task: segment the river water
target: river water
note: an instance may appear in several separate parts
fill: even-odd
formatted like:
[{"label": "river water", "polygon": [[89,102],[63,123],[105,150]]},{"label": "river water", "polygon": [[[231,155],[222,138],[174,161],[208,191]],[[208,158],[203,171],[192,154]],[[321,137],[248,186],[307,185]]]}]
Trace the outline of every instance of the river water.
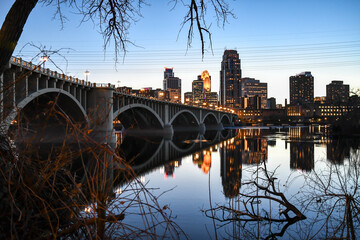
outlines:
[{"label": "river water", "polygon": [[[359,191],[356,187],[360,187],[359,154],[359,138],[337,140],[326,137],[326,127],[307,127],[238,128],[222,132],[208,133],[204,136],[183,133],[174,136],[172,140],[166,140],[159,138],[140,138],[128,136],[118,136],[118,152],[130,162],[138,175],[138,179],[156,198],[159,204],[183,231],[179,238],[202,239],[269,239],[273,238],[288,239],[321,239],[335,237],[354,231],[356,236],[360,237],[359,217],[355,215],[345,215],[346,209],[353,213],[359,213],[355,206],[359,207]],[[148,224],[134,215],[125,216],[124,223],[144,228]],[[294,220],[297,213],[289,209],[288,214],[292,220],[284,221],[285,217],[283,213],[289,204],[305,216],[305,220]],[[114,190],[120,199],[128,187],[128,183],[120,183]],[[288,204],[283,206],[278,202],[284,202],[279,194],[283,194]],[[265,191],[260,187],[267,187],[269,191]],[[275,189],[270,185],[273,181]]]}]

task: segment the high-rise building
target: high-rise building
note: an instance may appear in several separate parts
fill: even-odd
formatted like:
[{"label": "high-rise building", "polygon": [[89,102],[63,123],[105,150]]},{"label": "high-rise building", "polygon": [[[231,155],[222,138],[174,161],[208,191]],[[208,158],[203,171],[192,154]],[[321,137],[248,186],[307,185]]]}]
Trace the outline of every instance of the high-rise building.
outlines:
[{"label": "high-rise building", "polygon": [[[253,78],[241,78],[240,81],[240,87],[241,91],[240,91],[242,99],[243,98],[248,98],[252,104],[251,103],[251,108],[256,109],[265,109],[267,105],[267,83],[262,83],[258,80],[256,80]],[[241,107],[246,108],[244,105]]]},{"label": "high-rise building", "polygon": [[314,78],[311,74],[311,72],[303,72],[294,76],[290,76],[289,81],[290,79],[290,104],[296,105],[294,104],[296,104],[300,105],[308,103],[313,103],[314,101]]},{"label": "high-rise building", "polygon": [[181,79],[177,77],[174,76],[173,68],[165,68],[164,74],[164,78],[163,83],[164,90],[168,90],[169,92],[170,101],[175,102],[181,102]]},{"label": "high-rise building", "polygon": [[210,76],[208,71],[206,70],[204,70],[201,75],[201,78],[204,82],[204,89],[205,93],[210,92],[211,92],[211,76]]},{"label": "high-rise building", "polygon": [[240,85],[241,73],[241,63],[238,54],[236,50],[225,50],[223,56],[221,65],[220,78],[220,90],[219,94],[220,100],[220,105],[233,108],[236,108],[240,107],[241,101]]},{"label": "high-rise building", "polygon": [[326,101],[331,104],[345,103],[348,101],[349,97],[349,85],[343,84],[343,81],[332,81],[330,84],[326,85]]},{"label": "high-rise building", "polygon": [[168,79],[170,77],[174,77],[174,75],[173,68],[165,68],[164,73],[163,88],[165,91],[167,88],[166,79]]},{"label": "high-rise building", "polygon": [[184,103],[187,104],[192,105],[193,97],[193,93],[191,92],[185,92],[184,95]]},{"label": "high-rise building", "polygon": [[218,93],[216,92],[207,92],[205,98],[207,99],[205,100],[208,105],[208,106],[212,107],[212,106],[214,107],[218,105]]},{"label": "high-rise building", "polygon": [[273,97],[271,97],[267,99],[267,109],[276,109],[276,99]]},{"label": "high-rise building", "polygon": [[193,81],[192,84],[192,94],[193,98],[192,101],[194,105],[202,105],[202,104],[205,100],[204,86],[204,82],[201,78],[201,76],[198,76],[198,79]]}]

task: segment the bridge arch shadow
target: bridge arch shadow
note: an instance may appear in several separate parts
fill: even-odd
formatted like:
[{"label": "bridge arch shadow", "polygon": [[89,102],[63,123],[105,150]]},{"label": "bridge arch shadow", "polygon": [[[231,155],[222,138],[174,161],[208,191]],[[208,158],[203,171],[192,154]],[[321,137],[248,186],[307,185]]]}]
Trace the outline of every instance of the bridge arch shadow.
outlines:
[{"label": "bridge arch shadow", "polygon": [[221,119],[221,123],[222,123],[224,127],[231,126],[232,124],[231,123],[231,119],[227,116],[229,115],[223,115]]},{"label": "bridge arch shadow", "polygon": [[13,137],[17,141],[34,144],[47,143],[56,144],[65,141],[68,143],[76,141],[73,134],[76,127],[77,128],[81,129],[88,126],[89,121],[85,111],[80,103],[72,95],[65,91],[57,89],[52,89],[43,89],[34,94],[30,95],[19,103],[16,108],[7,116],[7,122],[14,123],[9,125],[8,131]]},{"label": "bridge arch shadow", "polygon": [[170,119],[169,123],[173,126],[174,132],[179,132],[198,131],[200,123],[194,113],[188,110],[182,110],[178,112]]},{"label": "bridge arch shadow", "polygon": [[151,108],[145,105],[141,104],[131,104],[123,107],[114,113],[114,119],[115,121],[119,120],[125,129],[161,129],[165,126],[159,115]]},{"label": "bridge arch shadow", "polygon": [[41,104],[47,101],[47,106],[50,106],[51,103],[55,104],[58,110],[67,118],[74,123],[80,123],[84,125],[89,125],[89,120],[85,110],[78,100],[72,95],[68,92],[61,89],[48,88],[46,89],[41,89],[35,93],[31,94],[18,103],[11,111],[6,117],[3,127],[5,131],[8,131],[11,125],[15,121],[20,117],[21,113],[25,110],[29,108],[33,108],[33,114],[37,114],[35,113],[42,110],[39,108],[34,108],[33,104]]}]

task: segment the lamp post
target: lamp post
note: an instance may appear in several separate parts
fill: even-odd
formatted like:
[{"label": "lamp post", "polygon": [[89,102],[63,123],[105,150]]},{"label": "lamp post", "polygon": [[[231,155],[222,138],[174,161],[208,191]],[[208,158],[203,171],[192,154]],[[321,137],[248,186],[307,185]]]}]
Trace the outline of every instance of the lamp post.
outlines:
[{"label": "lamp post", "polygon": [[41,60],[43,64],[43,68],[45,68],[45,62],[49,60],[47,59],[49,59],[47,55],[44,55],[40,57],[40,62]]},{"label": "lamp post", "polygon": [[87,69],[84,73],[84,74],[86,78],[86,82],[88,82],[88,80],[90,73]]}]

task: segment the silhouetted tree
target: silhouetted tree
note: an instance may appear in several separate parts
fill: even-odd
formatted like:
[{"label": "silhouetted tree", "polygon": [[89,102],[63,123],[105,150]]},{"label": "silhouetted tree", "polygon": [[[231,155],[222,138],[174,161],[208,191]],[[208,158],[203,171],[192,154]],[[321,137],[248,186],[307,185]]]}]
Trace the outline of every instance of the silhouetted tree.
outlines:
[{"label": "silhouetted tree", "polygon": [[[30,14],[37,4],[41,2],[47,5],[56,7],[56,14],[63,25],[65,18],[62,12],[63,6],[68,6],[76,10],[84,16],[82,22],[92,20],[99,23],[100,31],[104,38],[104,49],[112,39],[115,43],[116,61],[119,51],[126,51],[127,44],[132,43],[128,38],[129,29],[141,14],[140,10],[146,4],[144,0],[15,0],[5,19],[0,31],[0,75],[2,74],[14,50],[21,35],[26,22]],[[186,25],[189,25],[188,34],[188,47],[190,47],[193,39],[194,31],[198,32],[202,45],[202,54],[204,54],[205,44],[205,36],[207,35],[211,45],[211,34],[205,20],[205,16],[209,6],[211,6],[217,18],[218,23],[225,24],[228,16],[234,16],[225,0],[188,0],[180,2],[188,9],[184,17],[181,29]],[[178,4],[178,0],[170,0],[174,7]]]},{"label": "silhouetted tree", "polygon": [[298,195],[299,202],[303,204],[303,211],[314,213],[310,222],[318,224],[314,233],[307,238],[312,239],[316,238],[329,239],[358,239],[360,235],[360,194],[359,190],[360,184],[360,156],[355,150],[348,160],[342,165],[327,163],[326,166],[312,172],[305,178],[305,184],[301,194]]}]

